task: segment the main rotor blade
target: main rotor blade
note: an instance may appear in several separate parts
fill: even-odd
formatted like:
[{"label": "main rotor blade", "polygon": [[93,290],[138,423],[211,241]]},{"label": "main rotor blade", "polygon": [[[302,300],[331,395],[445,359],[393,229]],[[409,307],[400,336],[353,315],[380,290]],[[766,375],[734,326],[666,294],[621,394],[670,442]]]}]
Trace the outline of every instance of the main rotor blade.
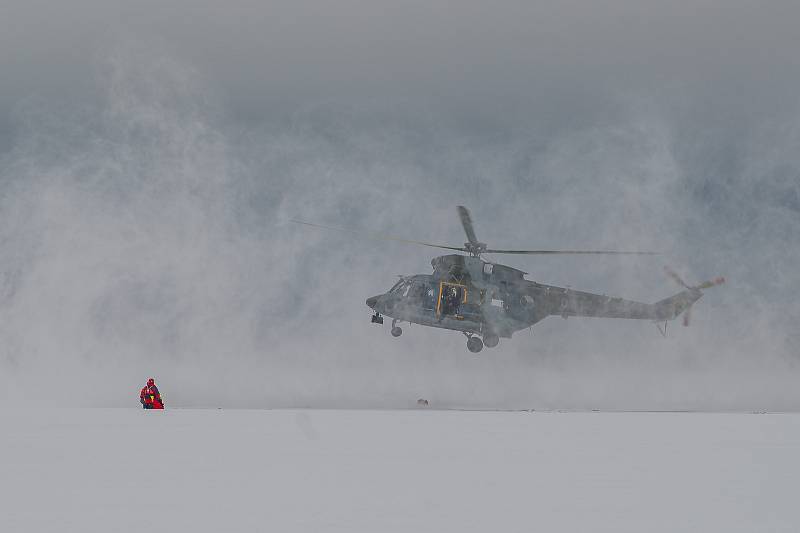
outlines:
[{"label": "main rotor blade", "polygon": [[420,241],[410,240],[388,235],[377,233],[373,233],[365,232],[342,228],[335,227],[312,223],[295,219],[290,219],[290,222],[309,226],[324,229],[348,233],[359,236],[362,236],[378,240],[387,240],[436,248],[458,251],[467,251],[462,247],[457,247],[428,243]]},{"label": "main rotor blade", "polygon": [[510,250],[486,249],[484,253],[508,254],[531,255],[607,255],[658,255],[660,252],[640,251],[606,251],[584,250]]},{"label": "main rotor blade", "polygon": [[474,228],[469,211],[466,207],[462,206],[457,206],[458,213],[469,243],[475,245],[479,244],[475,233]]}]

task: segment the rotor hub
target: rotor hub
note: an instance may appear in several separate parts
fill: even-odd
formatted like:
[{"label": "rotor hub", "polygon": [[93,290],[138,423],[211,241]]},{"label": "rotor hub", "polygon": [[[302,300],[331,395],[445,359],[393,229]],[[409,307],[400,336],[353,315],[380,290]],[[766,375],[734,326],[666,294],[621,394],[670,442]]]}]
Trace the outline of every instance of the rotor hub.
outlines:
[{"label": "rotor hub", "polygon": [[484,243],[478,242],[465,242],[464,245],[464,250],[472,256],[474,257],[478,257],[487,250],[488,246]]}]

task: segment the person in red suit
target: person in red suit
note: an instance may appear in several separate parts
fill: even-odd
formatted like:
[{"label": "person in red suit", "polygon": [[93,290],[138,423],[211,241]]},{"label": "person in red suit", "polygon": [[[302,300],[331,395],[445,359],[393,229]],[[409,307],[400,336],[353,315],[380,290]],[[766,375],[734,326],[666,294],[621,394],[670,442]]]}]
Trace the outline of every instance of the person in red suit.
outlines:
[{"label": "person in red suit", "polygon": [[149,378],[146,386],[141,389],[140,394],[140,402],[144,409],[164,409],[164,404],[153,378]]}]

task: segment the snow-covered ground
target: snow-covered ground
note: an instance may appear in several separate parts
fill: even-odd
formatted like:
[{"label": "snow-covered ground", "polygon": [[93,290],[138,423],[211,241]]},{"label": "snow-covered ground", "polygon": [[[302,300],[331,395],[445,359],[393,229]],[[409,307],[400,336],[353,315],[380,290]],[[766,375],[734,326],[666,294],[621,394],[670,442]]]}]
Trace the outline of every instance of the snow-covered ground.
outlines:
[{"label": "snow-covered ground", "polygon": [[0,411],[0,532],[121,532],[151,530],[168,532],[295,531],[427,532],[506,531],[713,532],[800,531],[800,414],[596,413],[285,410],[174,410],[147,412],[136,409],[23,409]]}]

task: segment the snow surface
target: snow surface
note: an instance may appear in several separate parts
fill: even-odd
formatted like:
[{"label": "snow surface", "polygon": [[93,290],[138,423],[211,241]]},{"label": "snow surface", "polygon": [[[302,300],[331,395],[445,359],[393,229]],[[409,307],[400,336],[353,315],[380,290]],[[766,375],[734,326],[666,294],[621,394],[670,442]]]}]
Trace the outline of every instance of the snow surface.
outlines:
[{"label": "snow surface", "polygon": [[797,491],[800,478],[800,414],[462,412],[458,411],[218,410],[52,409],[0,410],[0,531],[134,532],[146,527],[168,532],[289,531],[461,531],[666,531],[799,531],[800,519]]}]

